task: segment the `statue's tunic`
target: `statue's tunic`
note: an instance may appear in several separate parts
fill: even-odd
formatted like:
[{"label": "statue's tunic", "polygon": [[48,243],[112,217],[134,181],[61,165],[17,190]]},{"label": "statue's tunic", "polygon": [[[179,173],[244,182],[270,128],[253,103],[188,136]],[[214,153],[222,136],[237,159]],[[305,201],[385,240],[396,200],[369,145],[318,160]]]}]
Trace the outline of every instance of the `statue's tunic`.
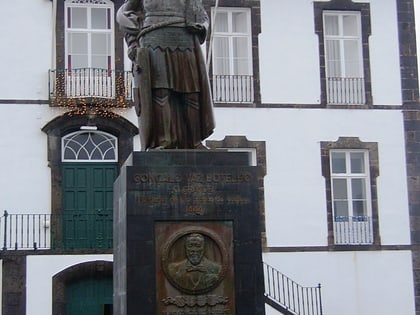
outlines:
[{"label": "statue's tunic", "polygon": [[[154,113],[156,104],[152,104],[151,117],[143,117],[142,121],[149,118],[152,123],[146,124],[148,130],[139,130],[146,136],[143,149],[160,147],[165,148],[193,148],[197,146],[213,132],[214,124],[208,79],[201,51],[200,45],[205,39],[208,26],[208,16],[203,8],[200,0],[128,0],[121,8],[117,15],[117,20],[125,33],[128,45],[149,49],[150,67],[150,81],[155,103],[164,104],[166,95],[158,90],[163,89],[171,91],[168,97],[171,108],[171,114],[159,113]],[[198,31],[192,31],[190,26],[199,24],[203,27]],[[170,115],[170,126],[166,125]],[[169,131],[159,130],[160,126]],[[159,120],[159,116],[166,116]]]}]

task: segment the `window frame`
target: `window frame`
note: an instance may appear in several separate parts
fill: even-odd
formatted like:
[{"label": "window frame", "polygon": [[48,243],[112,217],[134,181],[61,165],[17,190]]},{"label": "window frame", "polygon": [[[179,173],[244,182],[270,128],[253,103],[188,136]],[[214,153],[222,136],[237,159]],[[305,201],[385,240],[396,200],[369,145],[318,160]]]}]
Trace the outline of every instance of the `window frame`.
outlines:
[{"label": "window frame", "polygon": [[[118,162],[118,138],[111,134],[102,131],[94,130],[80,130],[67,134],[61,138],[61,144],[62,162],[95,162],[93,163],[102,162]],[[87,139],[79,138],[87,134]],[[67,155],[74,155],[74,158],[68,158]],[[98,137],[102,138],[100,142],[96,142]],[[102,157],[97,159],[98,154]],[[83,151],[84,155],[79,154]]]},{"label": "window frame", "polygon": [[[361,13],[358,11],[343,11],[327,10],[323,12],[324,45],[326,63],[325,61],[326,73],[327,77],[335,77],[332,75],[328,75],[329,71],[329,60],[332,60],[327,56],[329,55],[327,41],[338,41],[340,49],[339,48],[340,77],[348,78],[353,76],[348,75],[348,71],[345,45],[346,41],[357,41],[357,51],[358,59],[357,72],[359,73],[358,77],[364,78],[363,63],[362,41],[361,18]],[[356,17],[357,25],[357,35],[345,35],[344,22],[343,23],[344,16],[351,16]],[[338,35],[331,35],[327,34],[326,29],[327,29],[326,20],[327,15],[328,16],[338,17]]]},{"label": "window frame", "polygon": [[[244,7],[217,7],[219,8],[211,7],[211,21],[214,26],[215,21],[220,15],[222,13],[226,13],[228,21],[227,25],[228,27],[228,32],[223,32],[217,31],[213,25],[213,39],[212,47],[209,48],[213,50],[212,57],[212,70],[213,74],[218,75],[246,75],[253,76],[253,69],[252,38],[251,15],[251,9]],[[247,67],[248,73],[242,74],[235,73],[234,66],[235,62],[233,38],[247,38]],[[228,38],[228,62],[229,68],[228,73],[216,73],[216,59],[215,48],[214,43],[217,38]],[[246,19],[246,25],[247,30],[245,33],[241,32],[232,32],[233,22],[232,13],[245,13]]]},{"label": "window frame", "polygon": [[[368,217],[372,215],[371,199],[370,178],[368,160],[369,162],[369,153],[367,150],[353,149],[337,149],[333,150],[330,150],[330,156],[331,192],[334,219],[337,220],[337,217],[341,217],[336,213],[338,212],[335,205],[338,198],[336,198],[334,180],[345,180],[346,186],[347,217]],[[352,179],[362,179],[364,184],[364,193],[365,195],[363,199],[365,203],[363,214],[355,214],[354,201],[358,200],[354,197],[352,183]],[[364,172],[357,173],[351,171],[351,157],[352,153],[359,153],[363,154],[363,164]],[[346,170],[342,173],[334,172],[333,167],[334,153],[344,153],[345,157],[345,166]]]},{"label": "window frame", "polygon": [[[114,17],[115,13],[113,4],[106,1],[101,1],[101,3],[94,3],[90,1],[68,1],[64,1],[64,40],[65,68],[71,70],[72,68],[72,62],[68,59],[70,59],[68,43],[69,38],[69,34],[79,33],[83,34],[87,34],[87,52],[88,64],[85,68],[92,68],[92,34],[104,34],[109,35],[109,55],[107,57],[107,65],[106,69],[109,72],[115,68],[115,26]],[[69,11],[73,8],[81,8],[86,9],[87,24],[86,28],[74,28],[70,26],[69,15]],[[98,29],[92,28],[92,10],[97,8],[102,8],[107,9],[106,19],[109,28],[103,29]]]},{"label": "window frame", "polygon": [[[379,229],[378,199],[377,190],[377,178],[379,175],[378,142],[362,142],[358,137],[339,137],[337,141],[320,141],[322,174],[325,180],[326,196],[326,203],[328,235],[328,246],[333,249],[340,249],[344,246],[348,248],[354,245],[357,249],[361,246],[379,247],[381,243]],[[337,221],[334,215],[333,202],[332,173],[332,165],[331,152],[366,152],[365,166],[366,174],[370,175],[367,181],[366,192],[369,192],[368,199],[368,216],[355,219],[351,218],[347,221]],[[368,225],[365,236],[357,238],[341,238],[341,235],[337,233],[338,229],[343,228],[343,224],[345,229],[351,229],[351,225],[356,228],[364,230]]]}]

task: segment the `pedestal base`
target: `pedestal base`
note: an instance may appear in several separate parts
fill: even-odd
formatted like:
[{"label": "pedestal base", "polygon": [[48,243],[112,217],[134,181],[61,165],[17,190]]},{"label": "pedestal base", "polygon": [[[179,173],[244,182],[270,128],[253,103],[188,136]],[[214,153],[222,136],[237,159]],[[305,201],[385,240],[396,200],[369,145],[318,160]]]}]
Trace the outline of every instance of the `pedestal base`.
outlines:
[{"label": "pedestal base", "polygon": [[261,251],[261,238],[260,229],[258,168],[249,164],[248,154],[244,152],[176,150],[170,151],[135,152],[124,165],[114,187],[114,315],[201,315],[212,314],[235,315],[265,315],[263,298],[264,288]]}]

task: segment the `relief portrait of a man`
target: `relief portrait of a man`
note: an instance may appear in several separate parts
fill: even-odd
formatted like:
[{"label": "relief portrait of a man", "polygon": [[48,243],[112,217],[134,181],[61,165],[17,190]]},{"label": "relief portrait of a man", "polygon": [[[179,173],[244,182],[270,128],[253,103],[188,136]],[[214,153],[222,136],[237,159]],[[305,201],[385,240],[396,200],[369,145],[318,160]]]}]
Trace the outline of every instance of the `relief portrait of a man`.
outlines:
[{"label": "relief portrait of a man", "polygon": [[196,291],[201,291],[212,287],[217,284],[221,276],[222,267],[219,263],[212,261],[205,256],[205,239],[203,235],[199,233],[190,233],[185,240],[185,259],[177,262],[170,263],[168,266],[168,275],[177,286],[193,292]]}]

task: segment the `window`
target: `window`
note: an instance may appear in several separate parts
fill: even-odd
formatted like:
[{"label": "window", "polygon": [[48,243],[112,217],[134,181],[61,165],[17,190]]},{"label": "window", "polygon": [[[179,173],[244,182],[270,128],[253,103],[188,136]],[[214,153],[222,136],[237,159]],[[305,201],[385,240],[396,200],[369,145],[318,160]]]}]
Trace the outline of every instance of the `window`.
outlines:
[{"label": "window", "polygon": [[325,11],[323,17],[324,25],[325,57],[327,84],[327,98],[329,104],[365,104],[365,99],[362,50],[361,23],[360,12],[347,12]]},{"label": "window", "polygon": [[314,14],[315,32],[319,38],[320,77],[321,89],[321,105],[344,106],[372,105],[372,88],[371,88],[369,37],[371,33],[370,3],[363,3],[350,0],[332,0],[328,1],[314,0]]},{"label": "window", "polygon": [[84,113],[87,107],[94,107],[105,111],[111,107],[126,107],[131,105],[132,95],[132,80],[131,71],[124,71],[124,65],[123,38],[116,28],[114,20],[115,12],[114,8],[122,5],[124,0],[65,0],[56,2],[55,39],[56,40],[55,63],[56,68],[49,71],[49,96],[51,105],[63,107],[68,109],[83,108],[80,112]]},{"label": "window", "polygon": [[343,151],[339,150],[330,152],[331,170],[331,182],[334,226],[335,244],[346,243],[344,244],[352,243],[359,244],[364,243],[371,244],[373,239],[372,228],[369,177],[368,168],[366,164],[368,157],[368,152],[364,151]]},{"label": "window", "polygon": [[71,161],[75,162],[76,161],[109,161],[107,162],[117,161],[118,154],[117,151],[117,138],[114,136],[103,132],[97,131],[93,132],[89,131],[80,131],[72,133],[62,138],[62,160],[67,162]]},{"label": "window", "polygon": [[111,12],[112,7],[104,3],[100,5],[96,4],[93,6],[86,1],[86,3],[74,3],[66,1],[65,19],[66,21],[66,60],[67,70],[86,68],[105,69],[109,71],[113,68],[113,31],[113,12]]},{"label": "window", "polygon": [[361,142],[358,138],[348,137],[342,137],[336,142],[321,142],[323,173],[326,180],[329,225],[330,245],[366,245],[379,244],[378,217],[376,185],[376,178],[378,174],[378,156],[377,143]]},{"label": "window", "polygon": [[253,84],[251,38],[251,20],[250,9],[242,8],[218,8],[212,10],[213,37],[212,41],[213,83],[213,97],[216,102],[253,102]]},{"label": "window", "polygon": [[111,98],[115,97],[115,87],[116,81],[114,67],[114,12],[112,2],[105,1],[79,0],[67,0],[65,3],[64,13],[65,25],[65,69],[63,74],[65,78],[65,89],[64,94],[68,97],[88,97]]}]

